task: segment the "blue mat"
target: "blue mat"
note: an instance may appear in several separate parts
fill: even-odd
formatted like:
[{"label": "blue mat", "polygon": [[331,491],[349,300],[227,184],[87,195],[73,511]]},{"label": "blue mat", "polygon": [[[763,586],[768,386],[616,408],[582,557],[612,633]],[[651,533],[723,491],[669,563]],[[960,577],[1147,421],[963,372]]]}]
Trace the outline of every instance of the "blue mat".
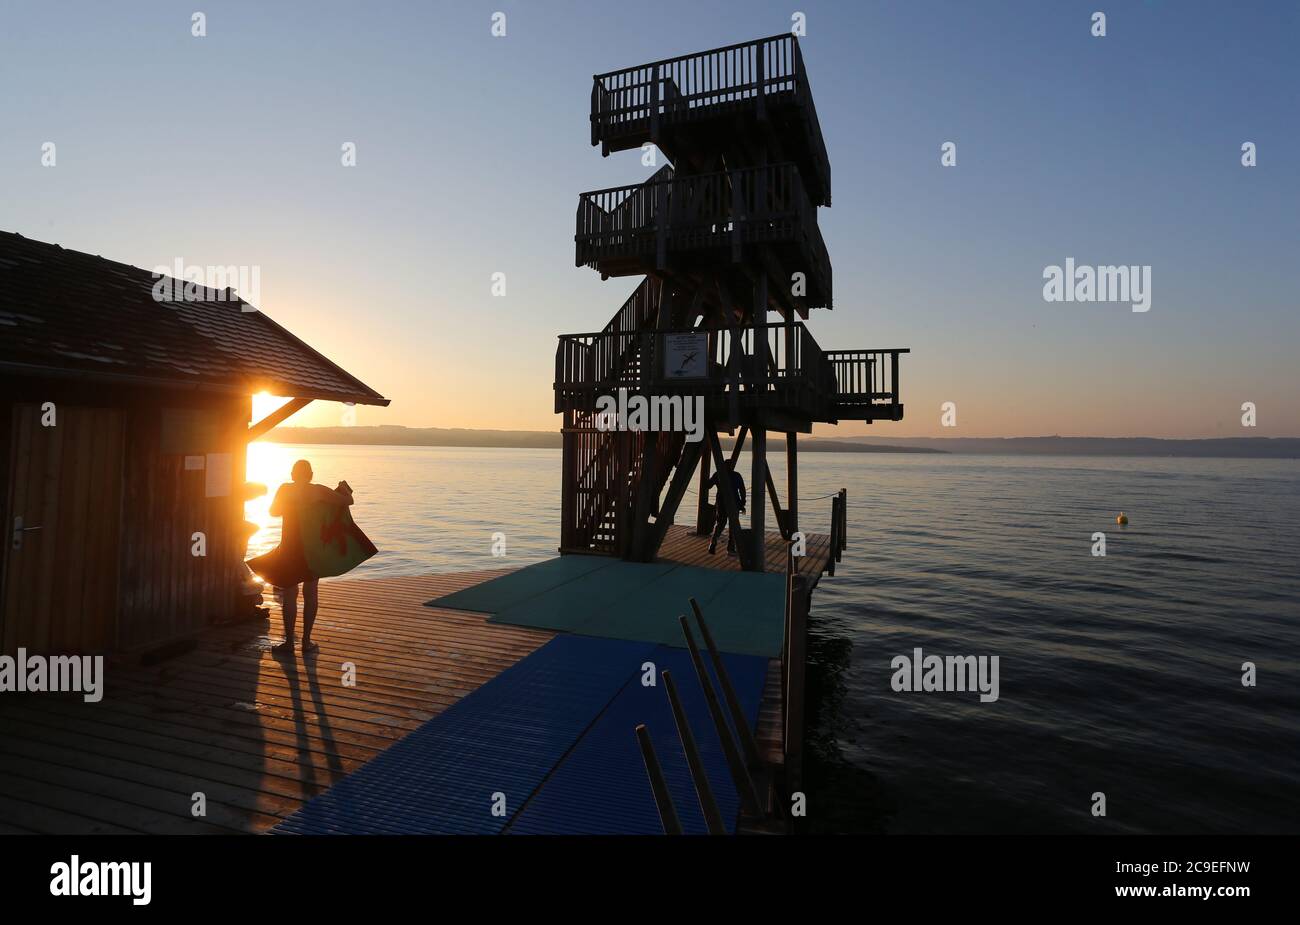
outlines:
[{"label": "blue mat", "polygon": [[777,658],[783,645],[785,578],[783,574],[733,572],[666,562],[634,563],[603,557],[578,555],[555,558],[428,602],[427,606],[472,610],[492,614],[490,622],[676,646],[684,645],[676,617],[690,613],[689,598],[698,600],[720,651]]},{"label": "blue mat", "polygon": [[[637,642],[566,635],[558,636],[374,758],[271,830],[273,834],[350,834],[641,833],[662,833],[634,730],[637,724],[647,724],[686,832],[704,832],[704,824],[663,685],[642,687],[643,664],[648,661],[673,674],[716,798],[729,825],[734,825],[739,801],[687,651]],[[768,659],[724,654],[725,663],[751,726],[755,725],[768,665]],[[505,793],[505,815],[493,815],[493,793]]]},{"label": "blue mat", "polygon": [[[705,834],[707,830],[662,680],[654,688],[641,685],[639,676],[624,688],[506,829],[509,834],[663,834],[663,830],[634,730],[641,722],[647,726],[685,833]],[[648,658],[661,671],[670,670],[696,741],[710,785],[729,831],[733,831],[739,812],[739,796],[733,784],[722,747],[687,650],[659,646]],[[755,728],[768,667],[767,658],[724,654],[723,660],[751,729]],[[703,657],[713,677],[711,661],[706,653]]]},{"label": "blue mat", "polygon": [[[649,644],[560,635],[437,716],[300,809],[271,831],[292,834],[489,834],[499,832],[625,684],[640,674],[640,666],[655,649]],[[491,813],[494,792],[506,794],[506,815],[497,817]]]}]

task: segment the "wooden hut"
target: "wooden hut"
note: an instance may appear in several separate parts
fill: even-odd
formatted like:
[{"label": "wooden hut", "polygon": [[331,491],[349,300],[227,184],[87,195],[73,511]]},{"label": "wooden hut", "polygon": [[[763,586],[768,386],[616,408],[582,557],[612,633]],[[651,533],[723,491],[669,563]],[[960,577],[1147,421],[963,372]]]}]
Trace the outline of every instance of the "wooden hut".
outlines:
[{"label": "wooden hut", "polygon": [[[167,300],[158,299],[160,277],[142,269],[0,231],[0,473],[6,534],[0,565],[0,651],[95,653],[151,648],[231,617],[243,578],[245,457],[247,444],[314,399],[387,406],[387,400],[239,298],[235,291],[174,283]],[[283,408],[250,426],[253,394],[263,391],[293,398]]]}]

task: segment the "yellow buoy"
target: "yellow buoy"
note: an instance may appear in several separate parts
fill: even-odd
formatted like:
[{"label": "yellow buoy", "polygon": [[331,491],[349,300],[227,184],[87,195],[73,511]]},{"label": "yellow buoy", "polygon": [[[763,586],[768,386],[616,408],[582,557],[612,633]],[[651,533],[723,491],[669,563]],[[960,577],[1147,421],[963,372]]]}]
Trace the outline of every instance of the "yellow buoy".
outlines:
[{"label": "yellow buoy", "polygon": [[1117,516],[1116,520],[1119,525],[1128,525],[1128,518],[1125,513],[1121,511]]}]

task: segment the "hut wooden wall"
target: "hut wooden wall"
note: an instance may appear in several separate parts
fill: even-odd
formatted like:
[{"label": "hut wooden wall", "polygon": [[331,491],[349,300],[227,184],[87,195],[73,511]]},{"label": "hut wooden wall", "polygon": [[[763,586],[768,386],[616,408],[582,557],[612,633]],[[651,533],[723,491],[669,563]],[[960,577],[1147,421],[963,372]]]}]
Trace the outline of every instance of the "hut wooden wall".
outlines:
[{"label": "hut wooden wall", "polygon": [[[151,402],[128,407],[125,445],[118,648],[131,649],[180,637],[210,624],[227,620],[233,612],[240,580],[244,541],[242,491],[245,475],[245,435],[248,419],[248,399],[221,398],[192,403],[190,407],[212,417],[216,429],[210,437],[192,439],[183,445],[163,445],[163,408]],[[206,497],[208,453],[232,454],[230,493],[223,497]],[[196,531],[206,535],[206,557],[192,555]],[[185,456],[204,456],[204,469],[185,469]]]},{"label": "hut wooden wall", "polygon": [[[90,575],[111,599],[95,604],[103,633],[83,634],[76,647],[96,650],[143,648],[178,637],[231,616],[243,574],[243,495],[250,398],[28,377],[0,378],[0,502],[11,530],[16,499],[22,500],[28,523],[46,523],[43,531],[27,534],[22,554],[0,556],[0,609],[15,641],[39,646],[59,641],[50,634],[61,625],[35,625],[42,620],[52,621],[32,595],[49,584],[51,601],[69,612],[76,609],[56,582],[34,582],[18,567],[58,538],[58,575],[75,569],[84,587]],[[55,402],[62,427],[37,432],[43,442],[13,443],[17,410],[27,403]],[[230,494],[206,498],[206,468],[185,470],[185,455],[202,456],[228,452],[232,458]],[[91,469],[101,480],[50,494],[50,473],[38,480],[32,453],[47,445],[60,449],[59,481]],[[213,426],[163,446],[163,418],[168,409],[183,409],[205,416]],[[190,555],[195,531],[207,534],[207,556]],[[55,517],[45,496],[68,497],[77,504],[61,504]],[[102,423],[99,429],[76,426],[83,420]]]},{"label": "hut wooden wall", "polygon": [[13,518],[21,516],[26,530],[16,545],[11,539],[0,554],[6,565],[0,598],[0,649],[9,655],[20,648],[39,653],[89,653],[109,651],[115,641],[122,442],[122,417],[119,408],[59,403],[47,420],[39,404],[26,400],[8,405],[9,436],[4,445],[7,457],[4,501],[5,523],[13,529]]}]

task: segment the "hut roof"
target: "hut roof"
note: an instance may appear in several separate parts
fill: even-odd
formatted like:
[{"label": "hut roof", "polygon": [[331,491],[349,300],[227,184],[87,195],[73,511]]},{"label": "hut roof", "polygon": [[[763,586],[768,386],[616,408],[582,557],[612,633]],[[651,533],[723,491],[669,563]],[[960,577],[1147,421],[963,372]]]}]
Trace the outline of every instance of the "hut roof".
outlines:
[{"label": "hut roof", "polygon": [[276,395],[386,406],[389,401],[228,290],[199,287],[195,299],[182,299],[184,281],[174,281],[174,298],[162,302],[154,296],[159,277],[150,271],[0,231],[0,372],[67,378],[84,378],[242,394],[266,391]]}]

